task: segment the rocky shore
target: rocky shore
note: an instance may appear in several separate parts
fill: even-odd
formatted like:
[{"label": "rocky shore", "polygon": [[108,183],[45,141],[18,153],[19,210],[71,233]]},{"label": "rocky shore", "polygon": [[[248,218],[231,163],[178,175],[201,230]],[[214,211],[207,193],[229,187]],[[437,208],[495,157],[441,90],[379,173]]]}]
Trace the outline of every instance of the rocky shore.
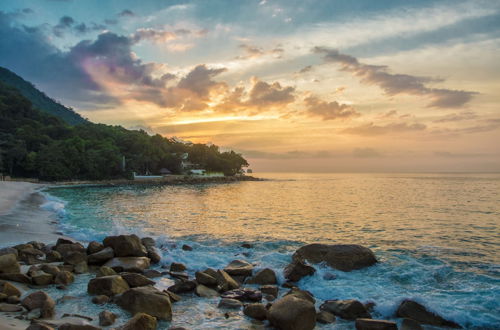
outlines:
[{"label": "rocky shore", "polygon": [[[374,302],[361,302],[355,299],[343,300],[332,299],[320,302],[308,291],[301,290],[297,283],[301,278],[315,274],[314,264],[323,263],[335,269],[345,272],[372,266],[378,262],[370,249],[357,245],[337,245],[311,244],[303,246],[293,254],[290,264],[282,270],[258,269],[251,261],[235,259],[222,269],[190,269],[188,265],[174,262],[162,264],[157,244],[153,238],[133,235],[107,236],[102,242],[93,241],[84,246],[81,242],[60,238],[54,245],[34,241],[0,249],[0,320],[5,329],[40,329],[87,330],[107,328],[124,329],[186,329],[181,327],[168,327],[178,302],[189,297],[204,299],[218,297],[218,307],[229,320],[235,313],[242,313],[253,325],[258,324],[261,328],[292,329],[302,330],[313,329],[318,325],[334,324],[338,318],[351,322],[351,327],[358,329],[422,329],[426,326],[460,328],[458,324],[430,311],[420,303],[407,299],[401,302],[392,320],[380,320],[372,318]],[[47,292],[54,287],[62,291],[69,290],[79,277],[89,279],[86,288],[92,302],[100,311],[98,315],[82,313],[61,315],[57,313],[59,301],[54,300]],[[129,316],[127,320],[121,319],[109,309],[118,306]],[[167,280],[171,285],[163,289],[157,285],[160,280]],[[283,272],[286,281],[280,284],[276,272]],[[241,249],[253,249],[252,244],[243,244]],[[182,249],[189,252],[193,248],[185,245]]]}]

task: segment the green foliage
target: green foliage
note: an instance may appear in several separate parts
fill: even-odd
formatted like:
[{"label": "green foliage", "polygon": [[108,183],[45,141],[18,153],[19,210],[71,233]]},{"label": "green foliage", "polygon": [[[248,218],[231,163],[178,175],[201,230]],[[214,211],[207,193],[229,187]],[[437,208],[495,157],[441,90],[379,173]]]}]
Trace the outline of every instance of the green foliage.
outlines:
[{"label": "green foliage", "polygon": [[[209,146],[201,144],[184,144],[158,135],[150,136],[145,131],[128,130],[120,126],[112,126],[87,122],[74,126],[70,126],[60,119],[40,111],[32,106],[30,102],[13,88],[0,83],[0,172],[19,177],[35,177],[46,180],[70,180],[85,179],[96,180],[129,177],[132,172],[157,174],[163,168],[167,168],[173,173],[182,174],[182,155],[188,153],[190,162],[196,164],[196,167],[215,172],[222,172],[226,175],[234,175],[240,172],[242,167],[249,165],[242,156],[234,152],[220,152],[218,147],[213,145]],[[126,161],[126,169],[121,168],[123,156]]]}]

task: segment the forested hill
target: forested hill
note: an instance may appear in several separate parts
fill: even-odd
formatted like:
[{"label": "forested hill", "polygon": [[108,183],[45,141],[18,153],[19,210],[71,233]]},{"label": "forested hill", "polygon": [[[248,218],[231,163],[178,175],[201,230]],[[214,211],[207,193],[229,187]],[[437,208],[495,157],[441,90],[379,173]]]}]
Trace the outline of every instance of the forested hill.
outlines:
[{"label": "forested hill", "polygon": [[0,67],[0,81],[7,85],[15,88],[25,97],[30,100],[33,106],[42,111],[60,118],[70,125],[75,125],[85,123],[88,121],[82,117],[71,109],[55,101],[36,88],[30,83],[6,68]]},{"label": "forested hill", "polygon": [[[32,106],[31,102],[14,88],[0,82],[0,173],[16,177],[28,177],[46,180],[98,180],[118,178],[130,178],[133,172],[158,174],[163,167],[174,173],[183,173],[181,161],[187,161],[209,171],[222,172],[226,175],[236,175],[244,166],[248,166],[247,161],[239,154],[232,151],[222,153],[216,145],[192,144],[181,143],[158,135],[150,136],[145,131],[128,130],[120,126],[112,126],[87,122],[72,127],[59,118],[43,112]],[[121,164],[124,157],[126,161],[125,169]],[[184,154],[188,152],[188,158],[184,159]]]}]

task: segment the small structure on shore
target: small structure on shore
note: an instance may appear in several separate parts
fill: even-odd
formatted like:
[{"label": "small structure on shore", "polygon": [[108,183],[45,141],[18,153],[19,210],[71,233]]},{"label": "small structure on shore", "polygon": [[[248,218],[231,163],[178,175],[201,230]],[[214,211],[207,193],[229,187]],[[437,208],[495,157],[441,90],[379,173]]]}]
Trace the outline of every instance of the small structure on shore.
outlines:
[{"label": "small structure on shore", "polygon": [[164,177],[161,175],[137,175],[134,171],[133,174],[133,179],[136,180],[150,180],[161,179]]},{"label": "small structure on shore", "polygon": [[166,168],[161,168],[160,170],[160,174],[164,176],[165,175],[171,175],[172,173],[171,171]]}]

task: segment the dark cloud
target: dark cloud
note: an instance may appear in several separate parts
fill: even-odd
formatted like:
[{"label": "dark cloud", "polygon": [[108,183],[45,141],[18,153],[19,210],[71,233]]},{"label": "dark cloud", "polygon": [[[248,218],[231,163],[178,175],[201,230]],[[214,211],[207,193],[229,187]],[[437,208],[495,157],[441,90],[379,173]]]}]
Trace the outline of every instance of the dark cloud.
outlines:
[{"label": "dark cloud", "polygon": [[134,42],[139,42],[143,40],[148,40],[153,41],[158,43],[162,43],[177,39],[177,35],[173,32],[169,31],[153,29],[154,28],[139,28],[131,37]]},{"label": "dark cloud", "polygon": [[254,83],[252,87],[249,92],[249,99],[247,103],[253,106],[285,105],[290,103],[295,100],[294,91],[295,93],[295,88],[290,86],[281,86],[280,82],[275,82],[271,84],[254,78]]},{"label": "dark cloud", "polygon": [[390,74],[387,66],[377,66],[364,64],[358,61],[355,57],[341,53],[337,50],[323,47],[315,47],[312,51],[323,55],[324,62],[334,63],[338,63],[342,66],[342,70],[350,72],[354,75],[360,77],[363,83],[377,85],[384,90],[386,94],[391,96],[399,94],[421,95],[431,99],[428,107],[449,108],[456,108],[461,107],[470,101],[473,96],[477,94],[476,92],[435,88],[429,88],[424,84],[435,82],[440,82],[444,80],[440,79],[415,76],[404,74]]},{"label": "dark cloud", "polygon": [[30,14],[34,13],[34,10],[30,8],[24,8],[23,10],[22,8],[22,13],[25,14]]},{"label": "dark cloud", "polygon": [[304,73],[311,72],[313,70],[313,66],[311,65],[309,65],[305,67],[298,71],[298,73],[302,74]]},{"label": "dark cloud", "polygon": [[453,122],[469,120],[475,119],[479,116],[474,112],[463,112],[461,113],[456,113],[450,114],[435,120],[432,122],[438,123]]},{"label": "dark cloud", "polygon": [[135,13],[132,11],[128,9],[126,9],[124,10],[118,14],[118,16],[123,17],[131,17],[135,16]]},{"label": "dark cloud", "polygon": [[405,123],[392,123],[385,125],[376,125],[372,123],[368,123],[360,126],[347,128],[341,131],[344,133],[356,135],[369,136],[384,135],[382,134],[397,133],[412,132],[425,130],[427,127],[426,125],[418,123],[411,124]]},{"label": "dark cloud", "polygon": [[219,86],[223,83],[216,82],[212,79],[216,76],[228,70],[224,68],[212,69],[208,68],[204,65],[198,65],[185,77],[180,80],[177,87],[183,89],[191,91],[201,98],[206,98],[212,88]]},{"label": "dark cloud", "polygon": [[345,118],[355,117],[359,116],[359,113],[355,111],[353,107],[345,104],[341,104],[336,101],[328,102],[322,100],[314,96],[310,96],[304,100],[306,107],[306,115],[314,117],[319,117],[324,120],[347,119]]},{"label": "dark cloud", "polygon": [[256,45],[244,44],[240,44],[238,47],[244,51],[246,55],[241,55],[236,57],[236,59],[249,59],[261,57],[267,55],[271,55],[276,58],[280,58],[282,57],[284,53],[284,49],[279,46],[269,50],[265,50],[261,47],[255,46]]}]

